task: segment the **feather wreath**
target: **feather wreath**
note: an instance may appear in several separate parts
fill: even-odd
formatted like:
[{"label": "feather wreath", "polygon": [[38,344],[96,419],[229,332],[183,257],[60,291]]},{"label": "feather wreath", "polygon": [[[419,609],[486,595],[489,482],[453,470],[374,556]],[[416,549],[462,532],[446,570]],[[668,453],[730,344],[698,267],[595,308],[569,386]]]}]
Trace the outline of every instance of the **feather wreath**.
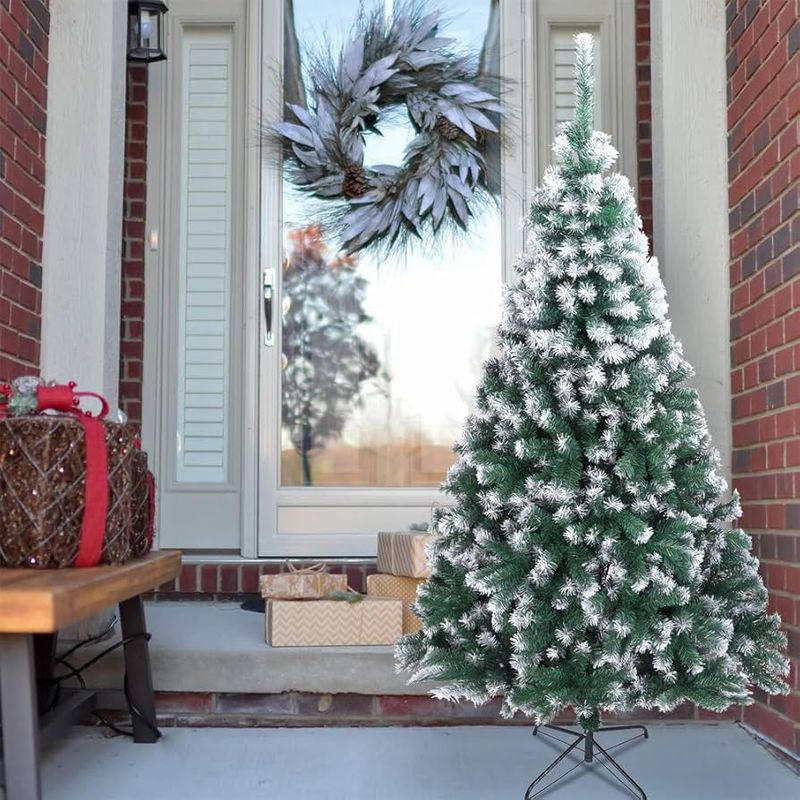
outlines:
[{"label": "feather wreath", "polygon": [[[326,201],[323,217],[327,228],[337,231],[343,248],[351,253],[369,248],[385,254],[393,250],[404,250],[411,236],[421,238],[427,232],[438,233],[443,227],[466,230],[476,208],[495,200],[488,181],[486,152],[500,144],[500,124],[504,111],[497,94],[488,90],[494,79],[481,73],[481,54],[465,52],[451,39],[440,36],[443,25],[440,10],[426,11],[419,0],[396,3],[393,14],[387,18],[382,7],[362,11],[340,53],[307,54],[310,91],[309,108],[287,102],[292,119],[270,126],[285,146],[289,181],[308,194]],[[404,108],[416,134],[405,150],[402,165],[364,165],[365,137],[380,133],[381,116],[395,112]]]}]

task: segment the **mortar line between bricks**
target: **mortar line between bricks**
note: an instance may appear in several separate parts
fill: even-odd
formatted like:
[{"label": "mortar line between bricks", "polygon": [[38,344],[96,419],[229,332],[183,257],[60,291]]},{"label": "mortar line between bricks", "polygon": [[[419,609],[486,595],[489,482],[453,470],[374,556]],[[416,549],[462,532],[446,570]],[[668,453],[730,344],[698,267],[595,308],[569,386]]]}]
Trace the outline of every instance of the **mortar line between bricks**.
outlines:
[{"label": "mortar line between bricks", "polygon": [[[767,477],[771,475],[781,476],[785,475],[796,476],[800,470],[800,464],[784,467],[766,468],[759,471],[735,472],[731,470],[731,483],[740,478],[757,477]],[[734,453],[744,450],[749,450],[754,449],[760,446],[766,447],[767,443],[762,444],[758,444],[753,447],[743,447],[733,449]],[[790,500],[796,498],[784,498]]]},{"label": "mortar line between bricks", "polygon": [[[732,427],[754,421],[776,417],[782,413],[800,411],[800,402],[794,402],[771,409],[744,416],[732,417]],[[741,392],[731,395],[734,400],[767,388],[774,383],[783,382],[795,377],[794,370],[786,373],[769,383],[760,383]],[[798,434],[787,434],[769,441],[795,441]],[[760,357],[763,358],[776,352],[769,351]],[[750,445],[740,445],[734,449],[744,449]],[[756,442],[752,444],[761,444],[761,442]],[[800,346],[800,340],[796,343]]]},{"label": "mortar line between bricks", "polygon": [[[750,507],[766,505],[770,507],[783,505],[787,505],[791,506],[800,504],[800,498],[794,496],[765,498],[751,498],[743,497],[740,492],[740,503],[743,507]],[[798,532],[792,529],[781,528],[769,529],[771,528],[762,529],[749,527],[748,530],[758,531],[764,533],[773,533],[781,535],[793,535]],[[745,476],[737,474],[733,481]]]},{"label": "mortar line between bricks", "polygon": [[[733,203],[731,208],[735,208],[750,194],[755,192],[761,187],[770,182],[772,177],[777,173],[788,159],[776,158],[772,167],[761,172],[756,183],[735,201],[730,200],[730,191],[736,181],[744,176],[748,170],[753,168],[758,160],[762,157],[766,150],[762,150],[743,166],[729,182],[729,203]],[[761,216],[766,206],[748,218],[748,224]],[[753,245],[746,248],[735,256],[735,260],[740,258],[750,250],[757,246]],[[738,233],[747,228],[747,224],[743,223],[734,233]],[[738,150],[729,155],[729,160],[737,155]],[[770,141],[779,143],[777,138]],[[748,135],[753,135],[757,127]],[[777,108],[777,104],[772,108]]]},{"label": "mortar line between bricks", "polygon": [[[792,225],[794,221],[794,212],[791,217],[780,221],[773,227],[759,235],[758,240],[735,255],[731,255],[729,265],[731,269],[736,266],[738,262],[743,262],[748,255],[769,239],[781,228],[785,225]],[[791,254],[792,244],[777,256],[770,257],[769,261],[758,267],[735,283],[730,283],[728,287],[732,292],[740,288],[748,282],[759,272],[766,270],[769,266],[780,263],[787,253]],[[760,218],[766,218],[770,207],[765,207],[750,216],[746,222],[741,224],[738,228],[730,230],[729,238],[732,246],[734,238],[745,231]],[[781,203],[785,196],[785,192],[777,198]],[[790,280],[779,285],[786,285],[792,281]],[[757,190],[753,189],[751,193]]]},{"label": "mortar line between bricks", "polygon": [[[771,113],[781,106],[782,103],[788,101],[788,97],[792,90],[790,87],[764,114],[762,120],[755,125],[744,137],[735,150],[728,149],[729,159],[735,157],[754,135],[761,125],[767,121]],[[753,156],[739,172],[734,177],[729,183],[732,183],[745,172],[748,166],[757,160],[766,149],[764,148]],[[797,121],[789,120],[770,139],[767,145],[779,138],[781,134],[791,127]],[[739,118],[740,121],[760,98],[762,93],[760,91],[751,105],[744,110]],[[774,174],[775,168],[770,172],[765,172],[764,177],[770,176]],[[729,106],[737,99],[733,98]],[[731,129],[730,134],[734,131]]]},{"label": "mortar line between bricks", "polygon": [[[763,331],[778,322],[784,321],[794,312],[798,310],[796,306],[791,306],[780,315],[772,317],[765,323],[746,332],[742,332],[737,338],[731,340],[732,345]],[[791,339],[781,343],[771,350],[769,349],[763,353],[736,364],[734,368],[741,368],[783,348],[791,346],[800,340],[796,339]],[[731,312],[731,320],[739,319],[761,302],[769,297],[765,295],[761,295],[749,305],[736,312]],[[792,289],[798,279],[792,279],[791,281],[777,284],[778,290]],[[783,253],[780,259],[775,259],[760,269],[765,269],[783,258]]]}]

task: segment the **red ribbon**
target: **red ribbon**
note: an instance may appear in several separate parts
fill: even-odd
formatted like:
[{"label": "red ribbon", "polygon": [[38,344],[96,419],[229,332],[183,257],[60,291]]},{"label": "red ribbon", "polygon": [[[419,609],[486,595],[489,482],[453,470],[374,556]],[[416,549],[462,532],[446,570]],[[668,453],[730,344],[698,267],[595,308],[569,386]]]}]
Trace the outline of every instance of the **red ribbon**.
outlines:
[{"label": "red ribbon", "polygon": [[[37,390],[37,411],[55,410],[76,415],[83,427],[86,453],[86,475],[84,493],[84,510],[79,548],[74,567],[92,567],[100,562],[105,531],[108,502],[108,459],[105,441],[105,430],[101,420],[108,414],[108,402],[100,395],[88,392],[75,392],[75,382],[64,385],[38,385]],[[101,402],[101,411],[96,417],[87,411],[81,411],[79,405],[81,397],[93,397]]]}]

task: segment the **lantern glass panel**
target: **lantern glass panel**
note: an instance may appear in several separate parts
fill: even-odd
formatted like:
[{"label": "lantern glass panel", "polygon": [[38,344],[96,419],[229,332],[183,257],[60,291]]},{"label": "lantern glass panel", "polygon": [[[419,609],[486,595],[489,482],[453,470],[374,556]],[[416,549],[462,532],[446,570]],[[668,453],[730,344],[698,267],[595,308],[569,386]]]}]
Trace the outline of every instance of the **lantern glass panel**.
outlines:
[{"label": "lantern glass panel", "polygon": [[150,51],[155,56],[160,50],[160,14],[144,8],[140,12],[139,22],[140,20],[140,46],[143,50]]},{"label": "lantern glass panel", "polygon": [[129,15],[128,34],[128,51],[132,54],[139,50],[139,23],[138,10],[132,8]]}]

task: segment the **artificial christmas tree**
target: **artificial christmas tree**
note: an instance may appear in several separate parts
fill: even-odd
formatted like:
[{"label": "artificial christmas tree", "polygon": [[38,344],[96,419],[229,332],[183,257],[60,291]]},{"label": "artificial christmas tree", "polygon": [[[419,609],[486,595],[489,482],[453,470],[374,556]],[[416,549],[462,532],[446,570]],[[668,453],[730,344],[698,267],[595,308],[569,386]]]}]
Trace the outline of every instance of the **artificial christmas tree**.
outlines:
[{"label": "artificial christmas tree", "polygon": [[400,642],[397,663],[415,679],[440,681],[437,696],[480,704],[502,695],[504,714],[524,713],[543,726],[565,707],[574,707],[589,761],[602,711],[621,712],[637,707],[671,710],[686,700],[716,711],[751,700],[750,683],[770,693],[785,692],[786,661],[779,617],[766,614],[767,596],[745,533],[728,525],[739,513],[737,496],[729,500],[696,391],[685,383],[693,373],[669,327],[664,288],[644,235],[628,180],[607,172],[617,155],[607,135],[593,131],[593,38],[585,33],[576,37],[576,111],[554,146],[555,160],[532,198],[529,247],[517,263],[518,282],[507,289],[496,358],[487,361],[475,408],[456,447],[458,458],[444,485],[455,505],[437,512],[431,549],[433,573],[414,606],[425,628]]}]

